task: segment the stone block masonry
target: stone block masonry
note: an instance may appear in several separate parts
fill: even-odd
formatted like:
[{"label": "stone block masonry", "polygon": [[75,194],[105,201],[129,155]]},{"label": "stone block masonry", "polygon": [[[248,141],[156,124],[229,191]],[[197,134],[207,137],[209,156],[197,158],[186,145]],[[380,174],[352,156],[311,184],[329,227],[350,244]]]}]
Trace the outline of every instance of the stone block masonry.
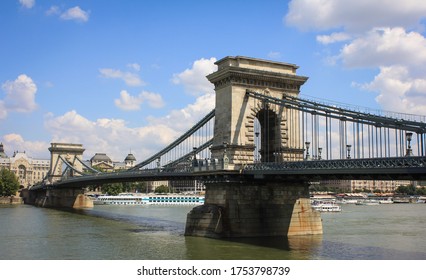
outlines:
[{"label": "stone block masonry", "polygon": [[9,196],[5,197],[0,197],[0,204],[22,204],[24,203],[22,198],[20,197],[12,196]]},{"label": "stone block masonry", "polygon": [[84,191],[80,189],[66,188],[59,189],[47,189],[49,190],[42,189],[30,192],[26,198],[24,197],[26,204],[31,204],[39,207],[58,208],[69,208],[77,209],[88,208],[93,208],[93,200],[88,197],[89,196],[84,195]]},{"label": "stone block masonry", "polygon": [[308,186],[303,182],[252,182],[246,181],[244,182],[218,182],[206,184],[206,201],[204,205],[195,208],[187,215],[186,235],[218,238],[227,237],[251,237],[284,236],[305,235],[322,234],[322,225],[320,213],[312,210],[309,197]]}]

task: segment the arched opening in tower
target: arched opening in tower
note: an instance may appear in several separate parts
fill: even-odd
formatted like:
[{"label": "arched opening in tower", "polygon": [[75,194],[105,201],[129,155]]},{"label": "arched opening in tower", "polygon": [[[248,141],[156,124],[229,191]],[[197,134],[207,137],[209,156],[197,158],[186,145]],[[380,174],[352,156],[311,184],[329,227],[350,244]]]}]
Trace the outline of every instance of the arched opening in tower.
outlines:
[{"label": "arched opening in tower", "polygon": [[277,146],[276,140],[278,124],[278,120],[277,115],[267,107],[260,110],[256,115],[254,126],[255,139],[255,143],[254,160],[257,162],[277,162],[276,153],[278,145]]}]

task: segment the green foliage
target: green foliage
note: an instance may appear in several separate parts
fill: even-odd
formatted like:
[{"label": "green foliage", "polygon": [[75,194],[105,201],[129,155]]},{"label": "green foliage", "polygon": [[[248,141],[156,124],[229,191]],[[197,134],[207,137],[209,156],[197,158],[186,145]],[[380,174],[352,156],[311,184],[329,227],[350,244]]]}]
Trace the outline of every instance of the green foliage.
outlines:
[{"label": "green foliage", "polygon": [[417,191],[417,194],[422,196],[426,195],[426,188],[424,187],[420,187],[422,188],[417,188],[416,193]]},{"label": "green foliage", "polygon": [[118,194],[123,192],[123,184],[121,183],[114,183],[110,184],[106,184],[102,186],[102,191],[103,193],[107,193],[109,195],[118,195]]},{"label": "green foliage", "polygon": [[426,192],[424,187],[420,188],[417,189],[415,186],[411,185],[407,186],[400,186],[396,189],[396,193],[404,194],[409,195],[424,195],[425,191]]},{"label": "green foliage", "polygon": [[168,187],[164,185],[162,185],[158,186],[155,190],[155,193],[169,193],[170,191],[169,187]]},{"label": "green foliage", "polygon": [[0,196],[6,196],[15,195],[19,188],[19,182],[14,173],[7,169],[3,168],[1,169],[0,170]]},{"label": "green foliage", "polygon": [[[110,195],[117,195],[120,193],[124,193],[124,192],[128,193],[132,193],[136,192],[141,193],[146,191],[146,183],[144,182],[135,182],[129,183],[131,182],[127,182],[125,183],[120,183],[106,184],[101,186],[102,193],[106,193]],[[92,189],[96,188],[96,186],[91,186]]]},{"label": "green foliage", "polygon": [[146,186],[147,186],[146,182],[134,182],[132,183],[131,184],[131,191],[134,192],[142,193],[146,192]]}]

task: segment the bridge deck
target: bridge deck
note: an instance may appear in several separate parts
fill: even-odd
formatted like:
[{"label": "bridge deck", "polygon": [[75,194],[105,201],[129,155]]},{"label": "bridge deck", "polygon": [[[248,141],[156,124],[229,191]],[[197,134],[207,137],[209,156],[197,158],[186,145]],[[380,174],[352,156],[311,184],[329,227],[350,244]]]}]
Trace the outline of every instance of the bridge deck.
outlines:
[{"label": "bridge deck", "polygon": [[292,161],[277,163],[265,163],[249,164],[244,166],[238,170],[225,170],[218,168],[199,167],[183,170],[179,170],[171,168],[166,168],[151,170],[128,171],[109,173],[99,173],[94,175],[78,176],[59,181],[51,185],[32,186],[32,190],[49,187],[58,188],[79,188],[91,185],[97,185],[107,183],[141,181],[176,180],[204,180],[208,181],[214,179],[221,180],[228,178],[250,180],[268,180],[272,179],[279,180],[337,180],[341,179],[384,180],[426,180],[426,157],[396,157],[391,158],[353,159],[331,160]]}]

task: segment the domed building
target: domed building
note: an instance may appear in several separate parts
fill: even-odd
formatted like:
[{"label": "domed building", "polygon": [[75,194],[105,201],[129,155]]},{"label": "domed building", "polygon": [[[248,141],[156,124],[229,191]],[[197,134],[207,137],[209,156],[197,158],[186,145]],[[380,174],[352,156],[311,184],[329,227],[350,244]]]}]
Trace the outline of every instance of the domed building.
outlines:
[{"label": "domed building", "polygon": [[88,161],[86,161],[86,165],[104,172],[110,172],[129,169],[135,166],[136,159],[134,155],[130,153],[126,156],[123,162],[120,162],[112,161],[110,157],[105,153],[97,153]]},{"label": "domed building", "polygon": [[5,154],[4,149],[3,143],[0,143],[0,158],[7,158],[9,157]]},{"label": "domed building", "polygon": [[126,169],[134,167],[136,160],[135,156],[131,153],[129,153],[126,157],[124,161]]},{"label": "domed building", "polygon": [[96,153],[90,160],[91,167],[101,170],[105,172],[110,172],[114,170],[114,165],[111,159],[104,153]]}]

